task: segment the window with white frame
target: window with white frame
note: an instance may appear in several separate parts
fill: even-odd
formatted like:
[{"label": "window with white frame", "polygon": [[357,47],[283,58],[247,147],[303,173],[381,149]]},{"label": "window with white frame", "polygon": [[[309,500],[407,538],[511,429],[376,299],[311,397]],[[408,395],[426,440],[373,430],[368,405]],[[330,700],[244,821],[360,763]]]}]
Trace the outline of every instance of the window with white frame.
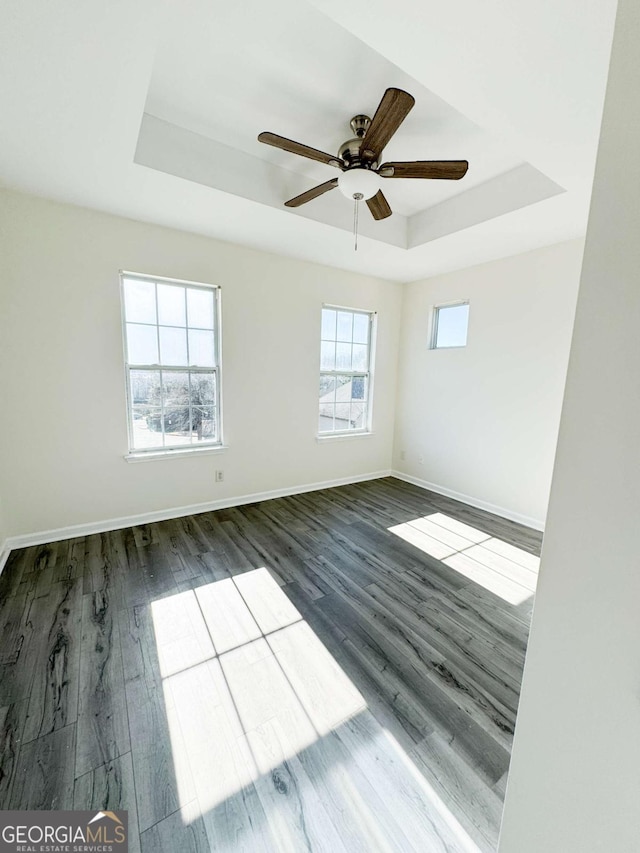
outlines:
[{"label": "window with white frame", "polygon": [[129,420],[130,452],[134,454],[221,445],[219,323],[219,287],[126,273],[121,273],[122,286]]},{"label": "window with white frame", "polygon": [[324,305],[322,312],[321,337],[321,366],[319,392],[319,414],[318,429],[319,435],[346,433],[357,431],[368,431],[370,426],[371,372],[371,354],[375,315],[369,312]]},{"label": "window with white frame", "polygon": [[433,307],[431,341],[429,346],[433,349],[462,347],[466,346],[468,329],[469,313],[469,303],[465,301],[457,302]]}]

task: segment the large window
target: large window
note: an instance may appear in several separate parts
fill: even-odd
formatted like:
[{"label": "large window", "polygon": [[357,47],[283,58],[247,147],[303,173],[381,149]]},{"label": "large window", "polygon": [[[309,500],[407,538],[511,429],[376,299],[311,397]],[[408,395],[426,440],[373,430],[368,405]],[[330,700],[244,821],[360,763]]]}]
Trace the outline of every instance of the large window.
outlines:
[{"label": "large window", "polygon": [[368,431],[370,427],[371,369],[371,353],[374,322],[374,315],[369,312],[326,306],[322,310],[321,345],[321,367],[319,393],[319,434],[338,433],[347,433],[355,431]]},{"label": "large window", "polygon": [[123,294],[130,444],[131,453],[157,452],[221,444],[219,330],[219,291],[217,287],[124,273],[121,277]]}]

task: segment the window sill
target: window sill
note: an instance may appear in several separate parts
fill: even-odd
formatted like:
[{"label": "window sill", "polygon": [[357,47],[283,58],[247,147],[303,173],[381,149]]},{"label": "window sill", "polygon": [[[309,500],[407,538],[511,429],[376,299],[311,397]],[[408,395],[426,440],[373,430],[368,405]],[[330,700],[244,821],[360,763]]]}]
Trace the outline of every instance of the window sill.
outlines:
[{"label": "window sill", "polygon": [[316,435],[316,442],[320,443],[331,442],[346,440],[351,440],[357,438],[370,438],[374,436],[373,431],[352,431],[354,432]]},{"label": "window sill", "polygon": [[197,455],[204,455],[220,453],[228,449],[227,445],[210,446],[173,450],[129,453],[123,457],[129,463],[147,462],[157,460],[163,460],[171,458],[186,457]]}]

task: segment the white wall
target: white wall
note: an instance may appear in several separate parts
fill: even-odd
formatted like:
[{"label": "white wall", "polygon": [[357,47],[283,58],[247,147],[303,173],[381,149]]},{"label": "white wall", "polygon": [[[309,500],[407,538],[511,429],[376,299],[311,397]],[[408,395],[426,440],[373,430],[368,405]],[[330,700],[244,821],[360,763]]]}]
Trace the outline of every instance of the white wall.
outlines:
[{"label": "white wall", "polygon": [[8,535],[5,519],[2,496],[0,494],[0,571],[2,567],[2,559],[5,541]]},{"label": "white wall", "polygon": [[500,845],[500,853],[631,853],[640,849],[640,579],[639,563],[640,473],[640,239],[640,171],[636,163],[640,144],[640,65],[636,49],[640,38],[640,7],[635,0],[620,0],[566,389],[539,582],[520,705]]},{"label": "white wall", "polygon": [[[0,276],[1,395],[3,410],[0,455],[7,533],[14,536],[266,491],[364,475],[390,469],[401,296],[400,285],[219,242],[210,239],[9,192],[0,193]],[[222,286],[225,439],[230,448],[223,453],[134,464],[126,463],[127,436],[118,270],[122,269],[212,283]],[[323,301],[379,312],[374,407],[374,437],[316,443],[320,312]],[[225,483],[214,483],[214,470],[224,469]]]},{"label": "white wall", "polygon": [[[541,527],[545,519],[583,248],[582,241],[570,241],[405,286],[394,451],[394,469],[459,497]],[[468,343],[464,349],[429,350],[429,325],[432,306],[460,299],[470,300]]]}]

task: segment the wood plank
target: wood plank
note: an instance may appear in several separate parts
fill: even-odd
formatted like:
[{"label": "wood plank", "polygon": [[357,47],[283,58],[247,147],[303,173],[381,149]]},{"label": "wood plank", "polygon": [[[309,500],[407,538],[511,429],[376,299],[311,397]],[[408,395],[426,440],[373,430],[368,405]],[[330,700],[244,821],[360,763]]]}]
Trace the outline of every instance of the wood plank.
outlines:
[{"label": "wood plank", "polygon": [[140,843],[132,759],[131,754],[127,753],[104,764],[77,778],[74,783],[73,802],[73,810],[128,810],[128,840],[130,853],[140,853]]},{"label": "wood plank", "polygon": [[[424,533],[450,546],[456,551],[464,550],[474,544],[474,540],[469,539],[447,528],[433,522],[429,516],[425,516],[409,521],[408,523]],[[482,541],[489,541],[488,539]]]},{"label": "wood plank", "polygon": [[58,729],[21,745],[17,761],[14,781],[9,802],[9,809],[32,810],[71,810],[73,805],[76,724],[72,724]]},{"label": "wood plank", "polygon": [[538,572],[540,563],[540,557],[522,549],[496,538],[491,538],[482,543],[483,547],[503,556],[516,563],[536,573]]},{"label": "wood plank", "polygon": [[57,557],[53,577],[54,582],[68,581],[82,577],[84,572],[86,545],[85,537],[79,537],[63,541],[58,543]]},{"label": "wood plank", "polygon": [[[247,746],[243,739],[245,729],[241,720],[245,706],[237,683],[233,684],[236,668],[231,664],[224,674],[217,659],[175,674],[166,681],[174,705],[176,725],[171,732],[174,755],[181,760],[176,769],[179,790],[188,787],[192,779],[200,811],[213,850],[251,849],[251,843],[261,850],[259,825],[266,823],[253,783],[257,773]],[[239,649],[224,655],[225,660],[233,659],[244,666],[244,649]],[[257,702],[260,697],[260,688],[255,688],[253,695]]]},{"label": "wood plank", "polygon": [[82,629],[80,663],[80,685],[77,730],[76,765],[76,775],[81,776],[128,752],[130,748],[129,728],[120,639],[113,606],[107,590],[100,590],[83,596],[82,603]]},{"label": "wood plank", "polygon": [[80,578],[53,584],[48,595],[34,599],[29,618],[37,628],[40,641],[32,647],[34,653],[28,665],[33,668],[33,679],[31,683],[27,716],[23,737],[26,742],[74,723],[77,719],[79,679],[82,582]]},{"label": "wood plank", "polygon": [[236,575],[233,581],[243,600],[263,634],[269,634],[301,620],[300,614],[265,567]]},{"label": "wood plank", "polygon": [[[502,799],[476,776],[472,769],[450,750],[445,740],[439,735],[434,733],[426,738],[413,750],[410,756],[416,763],[421,773],[445,805],[473,839],[483,853],[493,853],[497,849],[498,837],[502,812]],[[441,781],[446,778],[446,785]]]},{"label": "wood plank", "polygon": [[448,566],[456,571],[462,576],[485,588],[490,592],[502,598],[510,604],[517,605],[527,600],[533,594],[531,590],[480,563],[463,553],[456,553],[442,561]]},{"label": "wood plank", "polygon": [[537,581],[537,572],[531,570],[490,549],[486,548],[483,543],[465,550],[465,555],[475,560],[485,566],[520,584],[534,594]]},{"label": "wood plank", "polygon": [[291,744],[286,723],[277,718],[267,721],[247,734],[246,739],[251,755],[259,770],[254,785],[268,821],[269,836],[275,850],[310,851],[329,851],[337,853],[351,853],[344,844],[331,818]]},{"label": "wood plank", "polygon": [[476,845],[443,805],[440,799],[418,774],[411,773],[410,760],[397,745],[389,738],[371,715],[366,712],[342,725],[338,734],[378,793],[391,807],[397,821],[404,827],[410,828],[411,849],[418,851],[430,851],[442,853],[477,853]]},{"label": "wood plank", "polygon": [[231,577],[206,586],[196,589],[196,596],[213,642],[216,653],[221,654],[235,648],[246,644],[261,637],[262,633],[254,617]]},{"label": "wood plank", "polygon": [[211,853],[211,847],[197,801],[194,801],[155,824],[140,835],[140,841],[142,853],[160,853],[164,851],[180,851],[180,853]]},{"label": "wood plank", "polygon": [[176,762],[180,762],[184,750],[180,748],[180,732],[174,711],[165,694],[156,645],[150,606],[139,606],[119,612],[118,619],[125,678],[125,687],[131,742],[131,751],[135,777],[139,827],[141,833],[177,810],[195,800],[195,790],[183,765],[179,765],[181,774],[181,786],[177,783]]},{"label": "wood plank", "polygon": [[317,733],[322,736],[337,726],[344,720],[353,716],[366,708],[366,702],[361,694],[309,626],[303,621],[299,621],[267,636],[267,641],[298,701],[303,708]]},{"label": "wood plank", "polygon": [[[472,543],[479,543],[487,540],[491,537],[486,531],[480,530],[451,517],[444,513],[437,512],[425,516],[426,520],[437,525],[447,531],[455,533],[466,541]],[[458,548],[455,550],[462,550]]]},{"label": "wood plank", "polygon": [[340,738],[338,729],[319,739],[296,756],[322,803],[345,848],[351,853],[391,853],[395,851],[402,853],[411,849],[410,840],[395,817],[394,802],[387,803],[378,793]]},{"label": "wood plank", "polygon": [[0,810],[8,809],[11,791],[17,764],[19,750],[26,717],[26,711],[27,699],[20,702],[0,708]]}]

